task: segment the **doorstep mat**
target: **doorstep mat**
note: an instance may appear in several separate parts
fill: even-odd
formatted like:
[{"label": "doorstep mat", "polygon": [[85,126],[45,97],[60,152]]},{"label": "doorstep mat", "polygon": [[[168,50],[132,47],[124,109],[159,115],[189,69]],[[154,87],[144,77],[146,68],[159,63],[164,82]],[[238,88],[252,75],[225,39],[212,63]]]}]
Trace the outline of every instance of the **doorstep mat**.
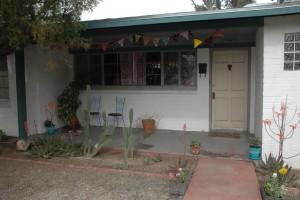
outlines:
[{"label": "doorstep mat", "polygon": [[208,136],[215,137],[230,138],[240,138],[240,133],[236,132],[229,132],[215,131],[211,131],[213,132],[209,132]]}]

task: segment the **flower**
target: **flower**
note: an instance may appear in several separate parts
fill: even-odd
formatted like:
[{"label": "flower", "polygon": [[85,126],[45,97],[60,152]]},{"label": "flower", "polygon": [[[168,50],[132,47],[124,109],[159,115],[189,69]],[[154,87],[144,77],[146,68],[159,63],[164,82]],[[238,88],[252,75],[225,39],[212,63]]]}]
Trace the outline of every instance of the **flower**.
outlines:
[{"label": "flower", "polygon": [[180,183],[184,183],[187,178],[189,173],[189,169],[187,168],[179,168],[175,167],[172,171],[172,172],[169,173],[168,176],[170,180],[170,182]]},{"label": "flower", "polygon": [[273,173],[272,178],[277,178],[277,173]]},{"label": "flower", "polygon": [[278,171],[281,175],[285,175],[288,171],[288,169],[286,168],[280,168],[282,169],[278,169],[280,170]]}]

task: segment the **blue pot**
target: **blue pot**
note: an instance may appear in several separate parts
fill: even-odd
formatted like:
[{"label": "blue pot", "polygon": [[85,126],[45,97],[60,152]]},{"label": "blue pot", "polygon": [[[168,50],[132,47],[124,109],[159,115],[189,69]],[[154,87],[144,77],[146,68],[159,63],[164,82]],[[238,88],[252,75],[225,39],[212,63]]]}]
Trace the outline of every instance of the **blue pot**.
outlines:
[{"label": "blue pot", "polygon": [[55,134],[55,125],[53,125],[47,128],[49,129],[47,130],[48,132],[48,134]]},{"label": "blue pot", "polygon": [[249,149],[250,153],[249,158],[253,160],[257,160],[261,158],[261,149],[263,148],[259,147],[249,147]]}]

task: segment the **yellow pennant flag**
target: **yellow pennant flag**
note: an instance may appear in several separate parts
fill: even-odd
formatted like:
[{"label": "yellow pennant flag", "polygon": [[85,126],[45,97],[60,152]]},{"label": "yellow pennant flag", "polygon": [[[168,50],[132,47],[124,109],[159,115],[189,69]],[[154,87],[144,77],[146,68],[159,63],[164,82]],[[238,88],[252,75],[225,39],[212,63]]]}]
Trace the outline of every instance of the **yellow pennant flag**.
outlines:
[{"label": "yellow pennant flag", "polygon": [[199,39],[194,39],[194,48],[198,47],[199,45],[203,43],[204,42]]}]

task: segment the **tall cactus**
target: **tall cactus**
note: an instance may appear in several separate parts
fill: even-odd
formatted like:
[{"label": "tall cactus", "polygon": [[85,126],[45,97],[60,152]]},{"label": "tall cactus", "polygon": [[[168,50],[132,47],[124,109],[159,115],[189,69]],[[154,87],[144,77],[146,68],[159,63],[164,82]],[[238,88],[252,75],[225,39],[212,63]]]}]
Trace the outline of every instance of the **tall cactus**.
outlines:
[{"label": "tall cactus", "polygon": [[[115,129],[114,125],[111,125],[107,127],[106,128],[100,135],[97,143],[93,146],[92,145],[91,137],[90,118],[91,103],[90,92],[90,87],[91,86],[87,85],[87,109],[78,109],[76,113],[78,119],[83,127],[84,133],[84,155],[91,157],[95,156],[99,151],[99,150],[105,146],[112,144],[113,140],[113,135]],[[108,134],[112,136],[111,138],[107,138]],[[106,119],[103,118],[106,125]],[[104,114],[105,116],[105,111]]]},{"label": "tall cactus", "polygon": [[123,142],[124,156],[124,160],[125,168],[128,168],[128,155],[129,149],[131,152],[131,157],[133,157],[134,149],[134,138],[132,132],[133,113],[133,109],[131,108],[129,112],[129,119],[130,125],[128,129],[128,127],[124,127],[122,132],[123,136]]}]

